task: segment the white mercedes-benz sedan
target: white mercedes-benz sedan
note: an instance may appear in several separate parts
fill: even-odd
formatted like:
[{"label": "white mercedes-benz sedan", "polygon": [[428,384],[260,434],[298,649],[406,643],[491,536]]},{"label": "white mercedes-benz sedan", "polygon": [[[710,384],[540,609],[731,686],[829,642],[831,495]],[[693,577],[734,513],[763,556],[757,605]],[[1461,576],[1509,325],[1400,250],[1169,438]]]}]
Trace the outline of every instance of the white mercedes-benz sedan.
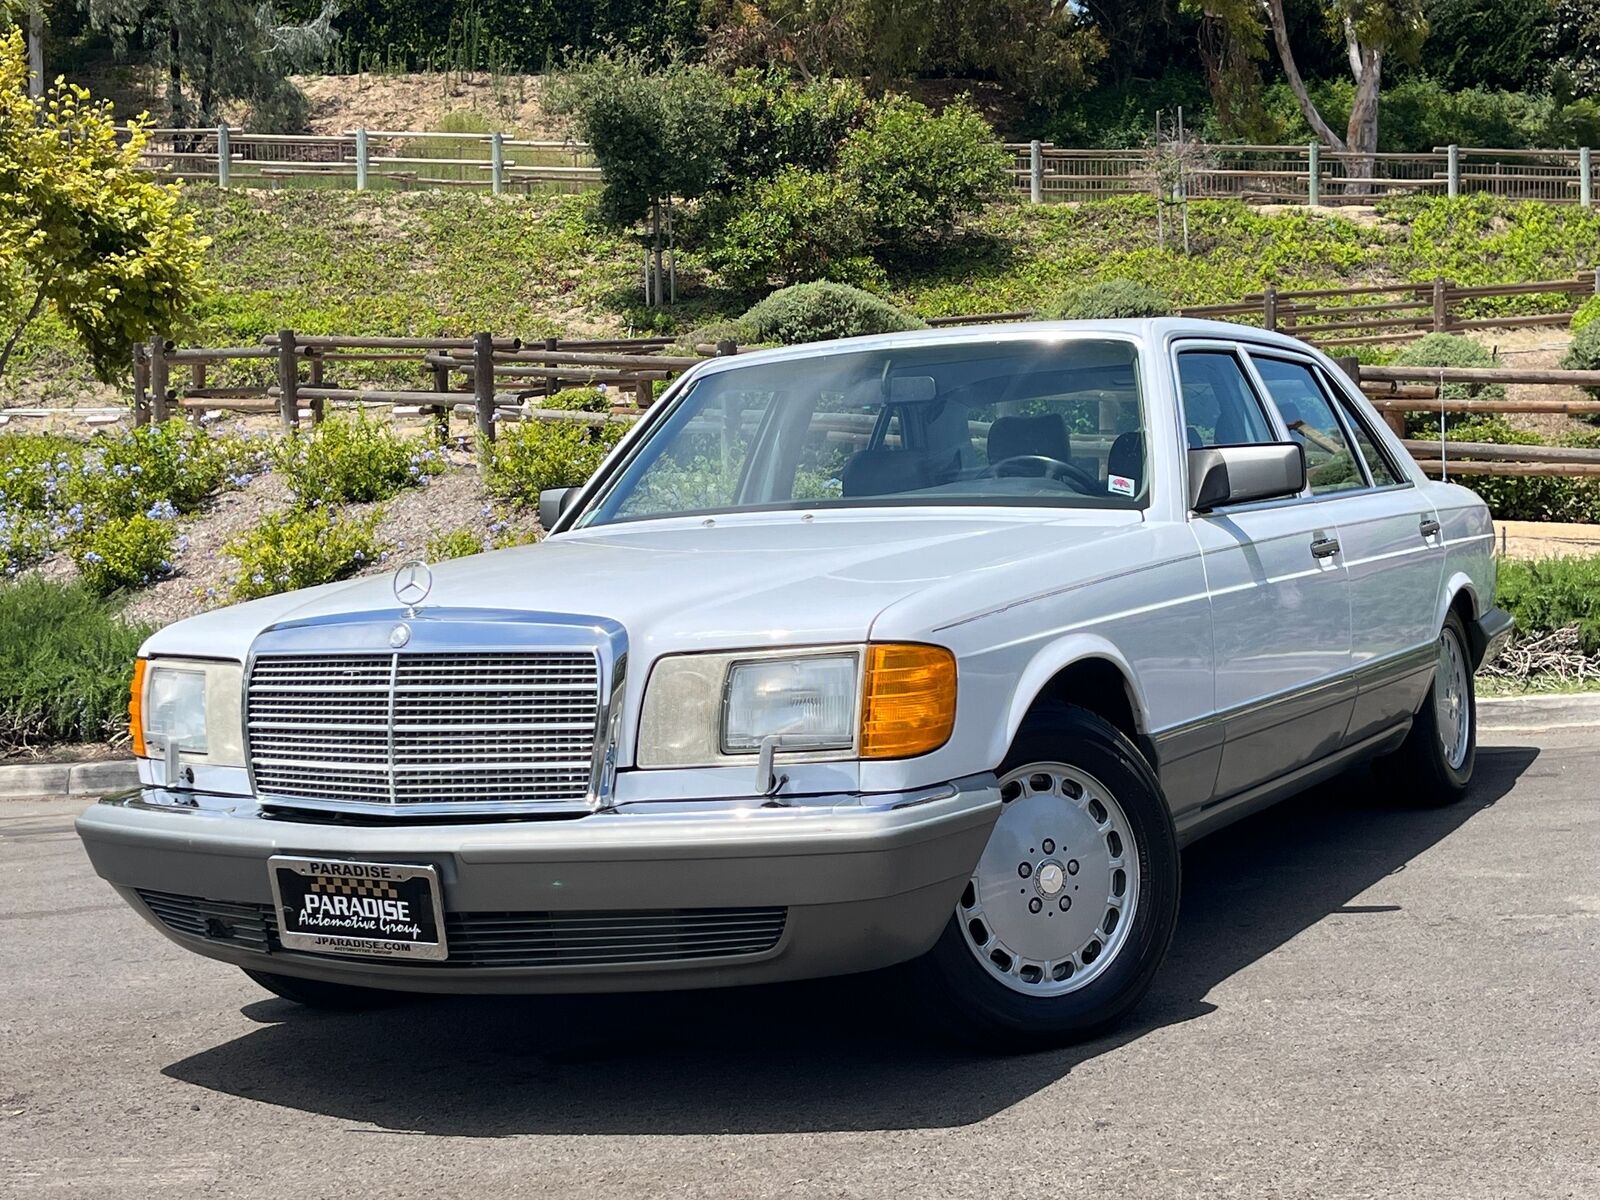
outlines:
[{"label": "white mercedes-benz sedan", "polygon": [[1493,532],[1484,503],[1466,488],[1430,481],[1329,359],[1293,339],[1232,325],[1165,319],[955,329],[840,341],[708,360],[681,378],[582,488],[542,496],[543,543],[259,600],[176,623],[149,639],[135,669],[133,730],[143,786],[90,807],[77,824],[94,866],[141,915],[184,948],[240,967],[269,990],[305,1003],[354,1007],[411,992],[593,992],[749,984],[911,965],[943,1014],[979,1037],[1025,1045],[1082,1037],[1124,1016],[1157,973],[1177,922],[1181,845],[1365,759],[1399,802],[1450,802],[1469,785],[1475,752],[1474,672],[1511,629],[1494,598]]}]

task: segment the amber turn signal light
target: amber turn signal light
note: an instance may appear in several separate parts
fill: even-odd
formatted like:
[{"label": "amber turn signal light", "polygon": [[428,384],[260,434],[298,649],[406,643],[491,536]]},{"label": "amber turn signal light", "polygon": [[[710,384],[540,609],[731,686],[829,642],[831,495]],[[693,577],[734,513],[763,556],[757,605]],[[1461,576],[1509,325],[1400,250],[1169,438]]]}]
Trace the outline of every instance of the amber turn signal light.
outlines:
[{"label": "amber turn signal light", "polygon": [[953,729],[956,706],[956,666],[953,654],[941,647],[913,644],[873,644],[868,646],[860,744],[860,756],[869,759],[903,758],[927,753],[945,744]]},{"label": "amber turn signal light", "polygon": [[142,715],[144,685],[148,661],[143,658],[136,658],[130,690],[129,711],[130,729],[133,753],[137,757],[148,757],[145,741]]}]

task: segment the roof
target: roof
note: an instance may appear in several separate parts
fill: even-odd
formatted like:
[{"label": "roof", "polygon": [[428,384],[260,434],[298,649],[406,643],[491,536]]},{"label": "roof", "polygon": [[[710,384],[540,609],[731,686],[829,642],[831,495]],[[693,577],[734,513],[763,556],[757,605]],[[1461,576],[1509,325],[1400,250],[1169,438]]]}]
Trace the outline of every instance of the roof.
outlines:
[{"label": "roof", "polygon": [[1181,336],[1242,340],[1306,351],[1307,344],[1286,335],[1236,323],[1183,317],[1063,321],[1037,321],[965,326],[952,326],[855,337],[747,352],[728,358],[709,359],[693,371],[699,375],[745,366],[811,358],[843,351],[864,351],[952,344],[972,344],[1063,337],[1108,336],[1145,342],[1161,342]]}]

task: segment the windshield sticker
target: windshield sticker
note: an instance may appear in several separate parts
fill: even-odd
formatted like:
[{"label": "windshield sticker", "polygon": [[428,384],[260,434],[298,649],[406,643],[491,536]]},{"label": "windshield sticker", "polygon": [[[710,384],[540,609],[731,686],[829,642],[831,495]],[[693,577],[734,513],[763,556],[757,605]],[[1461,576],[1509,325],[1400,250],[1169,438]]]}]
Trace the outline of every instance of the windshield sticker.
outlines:
[{"label": "windshield sticker", "polygon": [[1135,495],[1136,487],[1133,479],[1113,474],[1108,476],[1108,491],[1115,494],[1131,497]]}]

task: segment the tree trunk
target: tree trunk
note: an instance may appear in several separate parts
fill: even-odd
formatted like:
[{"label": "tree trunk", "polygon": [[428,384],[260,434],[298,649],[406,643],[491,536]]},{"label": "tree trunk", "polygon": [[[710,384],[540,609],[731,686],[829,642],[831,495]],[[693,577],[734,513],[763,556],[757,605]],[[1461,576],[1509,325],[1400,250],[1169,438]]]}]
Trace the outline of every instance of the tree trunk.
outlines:
[{"label": "tree trunk", "polygon": [[39,314],[43,308],[50,277],[47,276],[40,281],[30,308],[8,338],[4,346],[0,348],[0,376],[3,376],[7,364],[27,327]]},{"label": "tree trunk", "polygon": [[661,308],[665,307],[663,291],[663,253],[661,207],[660,202],[656,200],[652,206],[652,303],[654,307]]},{"label": "tree trunk", "polygon": [[44,90],[44,55],[43,51],[44,31],[43,0],[33,0],[30,6],[27,37],[29,70],[28,94],[33,97],[42,97]]},{"label": "tree trunk", "polygon": [[180,57],[181,47],[179,27],[174,12],[169,30],[168,43],[168,75],[167,96],[170,113],[170,123],[173,128],[184,128]]},{"label": "tree trunk", "polygon": [[1345,144],[1325,121],[1310,98],[1308,89],[1299,71],[1289,42],[1283,0],[1267,0],[1267,16],[1282,67],[1304,117],[1322,143],[1335,152],[1345,151]]},{"label": "tree trunk", "polygon": [[[1381,84],[1382,50],[1362,47],[1359,52],[1362,69],[1359,75],[1347,131],[1347,146],[1353,158],[1347,160],[1347,173],[1358,180],[1373,179],[1378,138],[1378,101]],[[1359,182],[1346,185],[1346,194],[1363,195],[1373,191],[1373,185]]]}]

